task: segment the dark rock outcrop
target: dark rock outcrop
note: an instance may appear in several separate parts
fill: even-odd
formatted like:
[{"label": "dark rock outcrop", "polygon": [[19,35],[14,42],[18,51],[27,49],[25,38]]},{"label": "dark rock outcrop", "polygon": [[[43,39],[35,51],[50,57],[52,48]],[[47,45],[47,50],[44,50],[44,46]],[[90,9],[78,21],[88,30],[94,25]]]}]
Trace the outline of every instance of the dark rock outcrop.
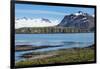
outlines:
[{"label": "dark rock outcrop", "polygon": [[89,13],[84,13],[80,11],[81,12],[79,12],[76,14],[74,14],[66,15],[63,19],[58,26],[65,27],[73,27],[83,29],[87,29],[91,31],[95,30],[94,29],[94,17],[93,16],[88,14]]}]

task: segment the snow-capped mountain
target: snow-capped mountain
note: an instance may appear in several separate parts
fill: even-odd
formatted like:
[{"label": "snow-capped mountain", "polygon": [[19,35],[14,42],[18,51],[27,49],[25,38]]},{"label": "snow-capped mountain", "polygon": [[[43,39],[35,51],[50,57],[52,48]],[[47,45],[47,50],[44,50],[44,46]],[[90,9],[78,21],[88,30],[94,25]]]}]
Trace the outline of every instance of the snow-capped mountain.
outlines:
[{"label": "snow-capped mountain", "polygon": [[55,20],[55,21],[43,18],[30,18],[25,17],[21,18],[16,18],[15,21],[15,29],[19,28],[28,27],[47,27],[59,25],[57,24],[59,23],[58,20]]},{"label": "snow-capped mountain", "polygon": [[44,18],[29,18],[25,17],[21,18],[16,18],[15,21],[15,29],[27,27],[48,27],[55,26],[58,27],[56,26],[60,27],[58,26],[63,27],[70,27],[79,28],[80,30],[80,28],[84,29],[91,30],[93,31],[95,28],[94,24],[95,25],[94,21],[95,23],[94,19],[95,15],[89,15],[88,13],[84,13],[81,11],[79,11],[79,12],[67,15],[65,15],[63,19],[62,19],[60,23],[58,20],[51,20]]},{"label": "snow-capped mountain", "polygon": [[71,15],[66,15],[58,25],[58,26],[65,27],[69,27],[82,28],[89,29],[89,30],[93,28],[94,28],[94,16],[92,15],[87,14],[89,13],[84,13],[81,11],[77,12],[79,13],[69,14]]}]

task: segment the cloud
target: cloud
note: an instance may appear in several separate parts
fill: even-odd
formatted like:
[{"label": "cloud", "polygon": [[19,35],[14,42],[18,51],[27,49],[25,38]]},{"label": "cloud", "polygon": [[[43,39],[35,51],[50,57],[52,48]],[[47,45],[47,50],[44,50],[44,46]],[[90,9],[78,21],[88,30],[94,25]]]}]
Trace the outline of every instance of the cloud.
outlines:
[{"label": "cloud", "polygon": [[59,15],[67,15],[67,13],[54,11],[41,10],[20,10],[22,9],[14,11],[17,13],[22,13],[35,14],[46,14]]}]

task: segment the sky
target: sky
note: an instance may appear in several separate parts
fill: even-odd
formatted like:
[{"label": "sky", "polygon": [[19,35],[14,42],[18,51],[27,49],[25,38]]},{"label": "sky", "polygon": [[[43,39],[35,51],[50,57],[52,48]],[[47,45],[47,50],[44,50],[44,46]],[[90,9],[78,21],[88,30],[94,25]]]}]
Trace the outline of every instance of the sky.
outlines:
[{"label": "sky", "polygon": [[94,8],[90,8],[76,7],[69,7],[65,6],[67,7],[58,6],[54,6],[40,5],[36,5],[32,4],[34,5],[30,4],[16,4],[15,7],[15,14],[16,18],[26,17],[33,18],[45,18],[53,20],[53,19],[56,20],[54,19],[61,20],[62,20],[64,16],[72,13],[77,13],[79,11],[86,12],[84,13],[89,13],[91,15],[95,14],[94,13]]}]

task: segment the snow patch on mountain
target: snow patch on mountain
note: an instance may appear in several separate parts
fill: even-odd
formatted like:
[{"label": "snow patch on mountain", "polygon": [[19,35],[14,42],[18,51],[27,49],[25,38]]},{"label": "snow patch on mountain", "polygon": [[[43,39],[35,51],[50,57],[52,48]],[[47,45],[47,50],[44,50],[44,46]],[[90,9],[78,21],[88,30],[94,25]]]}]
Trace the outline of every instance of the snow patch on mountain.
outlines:
[{"label": "snow patch on mountain", "polygon": [[54,26],[58,25],[59,21],[57,20],[51,20],[43,18],[28,18],[25,17],[21,18],[16,18],[15,21],[15,29],[19,28],[28,27],[47,27]]},{"label": "snow patch on mountain", "polygon": [[91,15],[87,13],[85,13],[81,11],[78,12],[73,14],[67,15],[66,15],[58,25],[58,26],[63,27],[69,27],[80,28],[84,29],[82,28],[90,30],[93,28],[94,28],[94,17]]},{"label": "snow patch on mountain", "polygon": [[83,15],[83,12],[81,11],[76,12],[78,13],[74,13],[74,15],[78,16],[79,15]]}]

